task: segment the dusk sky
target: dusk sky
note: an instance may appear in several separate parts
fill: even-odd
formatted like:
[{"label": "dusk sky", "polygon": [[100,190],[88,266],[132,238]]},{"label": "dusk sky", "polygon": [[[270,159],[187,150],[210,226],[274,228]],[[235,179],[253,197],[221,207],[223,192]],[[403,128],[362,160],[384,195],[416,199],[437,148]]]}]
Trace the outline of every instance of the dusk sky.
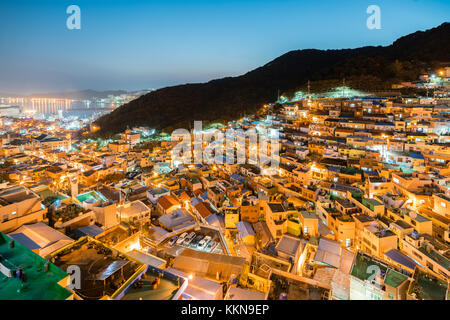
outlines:
[{"label": "dusk sky", "polygon": [[[0,4],[0,92],[18,93],[51,92],[90,89],[99,90],[118,89],[133,90],[159,87],[190,82],[201,82],[224,76],[237,76],[262,65],[290,50],[312,48],[325,49],[352,48],[369,45],[388,45],[401,36],[420,30],[429,29],[449,20],[450,0],[391,0],[385,1],[325,0],[321,1],[247,0],[213,0],[153,1],[123,0],[2,0]],[[367,7],[374,4],[381,8],[381,30],[370,30],[366,27]],[[67,30],[67,7],[74,4],[81,8],[81,30]]]}]

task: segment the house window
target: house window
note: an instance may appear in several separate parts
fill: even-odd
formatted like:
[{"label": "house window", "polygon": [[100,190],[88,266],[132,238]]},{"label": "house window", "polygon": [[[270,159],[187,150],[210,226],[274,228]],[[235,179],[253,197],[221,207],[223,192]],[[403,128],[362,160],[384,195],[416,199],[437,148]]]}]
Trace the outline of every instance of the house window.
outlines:
[{"label": "house window", "polygon": [[422,256],[413,251],[412,253],[417,257],[415,258],[417,258],[421,261],[422,260]]},{"label": "house window", "polygon": [[351,245],[351,239],[346,239],[346,247],[350,247]]},{"label": "house window", "polygon": [[308,228],[306,225],[304,228],[304,234],[308,234]]},{"label": "house window", "polygon": [[10,214],[15,215],[16,215],[17,212],[15,211]]}]

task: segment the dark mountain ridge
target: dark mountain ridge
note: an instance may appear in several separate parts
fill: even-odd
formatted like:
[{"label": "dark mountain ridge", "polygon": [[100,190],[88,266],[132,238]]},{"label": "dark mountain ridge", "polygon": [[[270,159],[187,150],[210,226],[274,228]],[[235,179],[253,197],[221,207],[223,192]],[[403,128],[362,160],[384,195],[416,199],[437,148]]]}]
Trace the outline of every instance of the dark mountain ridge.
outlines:
[{"label": "dark mountain ridge", "polygon": [[96,123],[101,129],[98,134],[109,135],[125,130],[127,126],[147,126],[166,131],[178,128],[190,128],[194,120],[213,121],[224,121],[239,118],[245,113],[254,112],[266,103],[273,102],[277,99],[278,92],[285,93],[293,92],[308,81],[317,82],[324,80],[341,79],[345,77],[349,84],[356,89],[367,90],[388,89],[393,82],[401,80],[416,80],[419,74],[441,62],[450,61],[450,23],[444,23],[438,27],[425,31],[419,31],[400,38],[389,46],[370,46],[353,49],[327,50],[308,49],[291,51],[258,68],[238,77],[229,77],[198,84],[187,84],[163,88],[149,93],[133,101],[98,119]]}]

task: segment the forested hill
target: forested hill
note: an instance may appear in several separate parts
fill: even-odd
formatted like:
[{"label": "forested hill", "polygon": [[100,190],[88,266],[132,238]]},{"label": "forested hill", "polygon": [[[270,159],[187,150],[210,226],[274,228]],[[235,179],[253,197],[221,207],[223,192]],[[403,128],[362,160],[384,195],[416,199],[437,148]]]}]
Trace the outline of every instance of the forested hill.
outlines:
[{"label": "forested hill", "polygon": [[440,62],[450,62],[450,23],[444,23],[438,27],[425,31],[419,31],[398,39],[390,46],[367,47],[338,50],[316,50],[312,49],[291,51],[260,67],[241,76],[224,78],[205,83],[181,85],[163,88],[149,93],[131,102],[100,118],[95,123],[101,127],[99,134],[106,136],[122,131],[128,127],[145,126],[168,131],[177,128],[188,128],[196,120],[230,120],[255,111],[264,104],[275,101],[279,92],[293,92],[310,80],[314,83],[322,81],[346,78],[347,83],[355,89],[368,90],[388,89],[392,83],[402,80],[416,80],[420,73]]}]

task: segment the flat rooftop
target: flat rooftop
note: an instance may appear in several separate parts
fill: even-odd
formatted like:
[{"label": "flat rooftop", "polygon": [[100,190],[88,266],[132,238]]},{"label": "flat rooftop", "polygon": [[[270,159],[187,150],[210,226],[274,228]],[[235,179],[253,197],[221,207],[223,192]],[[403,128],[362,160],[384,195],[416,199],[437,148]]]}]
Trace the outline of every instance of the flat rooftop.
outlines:
[{"label": "flat rooftop", "polygon": [[96,237],[96,239],[108,245],[113,246],[125,240],[130,237],[130,235],[128,229],[120,225],[116,227],[108,230]]},{"label": "flat rooftop", "polygon": [[408,294],[414,296],[420,300],[445,300],[447,294],[448,288],[448,284],[444,281],[430,274],[424,272],[417,268],[414,276],[414,280],[412,281],[408,290]]},{"label": "flat rooftop", "polygon": [[73,265],[80,267],[81,273],[81,288],[74,291],[85,300],[97,300],[106,295],[110,297],[114,295],[122,285],[134,275],[143,265],[135,261],[130,260],[124,255],[115,250],[109,248],[100,242],[89,237],[85,237],[72,244],[52,255],[52,261],[57,266],[64,270]]},{"label": "flat rooftop", "polygon": [[385,284],[389,285],[395,288],[396,288],[403,283],[409,279],[409,277],[408,276],[398,272],[393,269],[388,269],[387,273],[384,280]]},{"label": "flat rooftop", "polygon": [[42,187],[33,189],[34,192],[38,195],[44,200],[48,198],[53,198],[56,200],[61,200],[66,199],[69,197],[67,196],[62,194],[56,193],[52,191],[46,186],[44,187]]},{"label": "flat rooftop", "polygon": [[101,203],[106,202],[107,200],[104,196],[99,193],[95,191],[89,191],[89,192],[82,194],[81,194],[76,197],[79,202],[84,203],[85,201],[89,203],[94,203],[98,201]]},{"label": "flat rooftop", "polygon": [[266,278],[268,277],[271,270],[274,269],[280,270],[286,272],[290,272],[291,265],[289,262],[279,259],[266,255],[257,252],[253,252],[252,256],[250,268],[250,272],[259,276]]},{"label": "flat rooftop", "polygon": [[367,272],[369,266],[377,266],[380,268],[381,274],[385,274],[387,270],[388,269],[386,265],[379,262],[379,261],[368,255],[359,253],[356,256],[354,264],[351,270],[351,276],[355,277],[363,281],[367,280],[372,274]]},{"label": "flat rooftop", "polygon": [[271,288],[268,296],[268,300],[284,300],[282,299],[291,300],[329,300],[330,289],[320,286],[316,281],[288,274],[284,275],[279,273],[272,273],[270,280],[272,281]]},{"label": "flat rooftop", "polygon": [[14,186],[0,191],[0,206],[5,206],[10,204],[15,203],[21,202],[29,199],[38,198],[38,197],[35,193],[23,186]]},{"label": "flat rooftop", "polygon": [[150,208],[145,205],[142,201],[138,200],[135,201],[126,203],[123,206],[119,207],[118,213],[119,212],[121,218],[125,218],[129,219],[134,217],[145,213],[150,211]]},{"label": "flat rooftop", "polygon": [[[176,280],[174,276],[170,278],[159,273],[149,268],[147,272],[143,276],[140,280],[135,283],[132,288],[127,291],[122,300],[171,300],[175,295],[179,289],[181,285],[183,280]],[[153,287],[154,281],[159,277],[160,281],[155,290]]]},{"label": "flat rooftop", "polygon": [[[23,286],[21,280],[17,278],[11,278],[0,272],[0,300],[64,300],[70,297],[72,293],[58,284],[58,282],[69,276],[67,273],[50,263],[48,271],[44,272],[47,261],[4,234],[0,232],[0,251],[1,263],[8,268],[12,270],[18,270],[20,267],[25,272],[27,279]],[[14,241],[14,248],[10,248],[10,241]]]},{"label": "flat rooftop", "polygon": [[280,203],[268,203],[268,205],[270,208],[272,212],[276,213],[280,212],[284,212],[285,210],[284,206]]},{"label": "flat rooftop", "polygon": [[430,247],[425,244],[423,244],[418,250],[431,259],[440,265],[447,270],[450,270],[450,260],[444,256],[438,253],[437,251]]}]

